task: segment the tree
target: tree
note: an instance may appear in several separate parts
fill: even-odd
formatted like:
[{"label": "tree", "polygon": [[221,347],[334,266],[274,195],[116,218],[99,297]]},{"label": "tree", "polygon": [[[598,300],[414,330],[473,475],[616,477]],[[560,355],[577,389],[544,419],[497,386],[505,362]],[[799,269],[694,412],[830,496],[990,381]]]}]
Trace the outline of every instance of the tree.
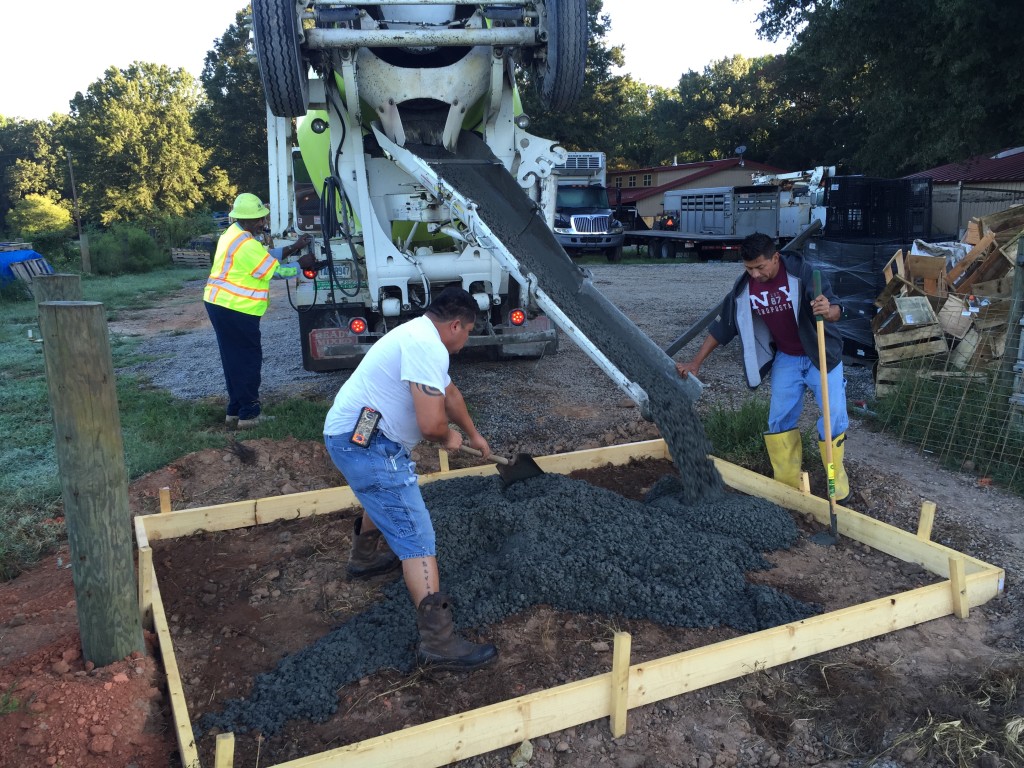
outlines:
[{"label": "tree", "polygon": [[861,171],[882,175],[896,175],[1019,144],[1024,132],[1024,80],[1019,75],[1019,56],[1014,35],[993,31],[1015,29],[1019,14],[1018,4],[989,0],[906,0],[900,3],[870,0],[855,3],[836,0],[766,0],[766,9],[759,15],[762,33],[768,37],[799,29],[789,53],[806,72],[815,65],[819,68],[821,104],[853,107],[839,113],[839,137],[846,145],[843,151]]},{"label": "tree", "polygon": [[72,217],[68,210],[47,196],[36,194],[29,194],[16,202],[7,217],[8,229],[24,238],[31,238],[41,233],[68,231],[72,225]]},{"label": "tree", "polygon": [[0,117],[0,223],[4,222],[7,212],[28,194],[45,196],[56,203],[62,199],[66,172],[65,157],[59,142],[58,132],[66,117],[55,114],[50,121],[9,119]]},{"label": "tree", "polygon": [[205,145],[211,149],[209,167],[219,166],[227,172],[232,192],[213,207],[224,207],[239,190],[251,192],[267,199],[269,179],[267,163],[265,99],[257,63],[250,50],[251,9],[247,6],[236,14],[235,21],[214,44],[214,48],[207,53],[200,80],[206,97],[196,112],[196,128]]},{"label": "tree", "polygon": [[627,76],[613,76],[610,69],[614,66],[623,66],[624,59],[621,47],[606,47],[604,38],[610,25],[610,17],[601,14],[603,0],[587,0],[589,35],[585,80],[581,99],[577,106],[567,113],[554,114],[542,108],[535,90],[531,73],[527,70],[519,70],[518,83],[524,111],[531,119],[530,131],[537,135],[557,140],[570,150],[602,149],[612,155],[610,149],[618,140],[616,129],[620,119],[616,110],[635,103],[638,88],[644,88]]},{"label": "tree", "polygon": [[79,182],[81,206],[85,214],[107,225],[114,221],[143,220],[152,215],[183,215],[198,208],[205,200],[203,168],[211,153],[197,142],[191,120],[193,110],[198,106],[199,92],[195,81],[184,69],[136,61],[126,69],[109,68],[101,79],[91,84],[85,94],[78,92],[71,103],[71,121],[68,127],[68,142],[76,161],[76,178]]}]

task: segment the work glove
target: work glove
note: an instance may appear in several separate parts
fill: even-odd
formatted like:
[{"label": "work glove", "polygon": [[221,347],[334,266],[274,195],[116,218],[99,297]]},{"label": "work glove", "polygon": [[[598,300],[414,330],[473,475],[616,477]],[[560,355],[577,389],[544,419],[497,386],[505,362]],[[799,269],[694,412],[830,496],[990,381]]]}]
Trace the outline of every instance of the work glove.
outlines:
[{"label": "work glove", "polygon": [[304,253],[298,260],[299,267],[304,270],[309,269],[315,269],[317,265],[317,259],[315,255],[311,253]]},{"label": "work glove", "polygon": [[281,265],[276,271],[276,275],[285,279],[297,277],[298,272],[298,268],[294,266],[289,266]]}]

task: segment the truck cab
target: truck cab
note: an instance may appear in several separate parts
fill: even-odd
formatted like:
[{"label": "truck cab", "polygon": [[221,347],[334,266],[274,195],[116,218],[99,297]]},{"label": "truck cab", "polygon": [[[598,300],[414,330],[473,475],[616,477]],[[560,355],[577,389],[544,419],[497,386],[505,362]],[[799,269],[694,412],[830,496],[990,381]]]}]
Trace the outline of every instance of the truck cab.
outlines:
[{"label": "truck cab", "polygon": [[605,185],[606,173],[605,156],[603,152],[569,152],[565,162],[556,166],[553,171],[558,180],[556,195],[554,229],[559,244],[569,253],[600,251],[606,254],[609,261],[616,262],[621,260],[624,237],[624,225],[615,218],[608,199],[608,191]]}]

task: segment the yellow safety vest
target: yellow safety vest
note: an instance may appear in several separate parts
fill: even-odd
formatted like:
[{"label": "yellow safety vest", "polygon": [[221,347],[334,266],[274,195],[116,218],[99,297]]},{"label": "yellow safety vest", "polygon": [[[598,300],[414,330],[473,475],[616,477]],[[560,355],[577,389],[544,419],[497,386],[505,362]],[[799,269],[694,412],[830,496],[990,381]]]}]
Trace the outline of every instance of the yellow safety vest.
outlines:
[{"label": "yellow safety vest", "polygon": [[204,292],[204,301],[250,315],[263,316],[269,305],[269,283],[279,263],[256,238],[234,222],[219,239],[210,274]]}]

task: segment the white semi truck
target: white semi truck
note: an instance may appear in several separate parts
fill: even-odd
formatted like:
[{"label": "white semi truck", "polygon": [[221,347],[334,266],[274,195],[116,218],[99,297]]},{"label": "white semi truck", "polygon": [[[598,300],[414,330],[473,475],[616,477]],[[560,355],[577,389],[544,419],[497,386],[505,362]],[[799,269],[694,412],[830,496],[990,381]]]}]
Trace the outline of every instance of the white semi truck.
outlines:
[{"label": "white semi truck", "polygon": [[586,152],[568,152],[565,161],[555,166],[554,173],[557,178],[557,188],[554,230],[558,242],[569,254],[596,251],[603,252],[609,261],[618,262],[622,258],[624,225],[615,218],[609,203],[606,181],[606,158],[604,152],[590,151]]},{"label": "white semi truck", "polygon": [[[272,236],[293,242],[301,229],[313,230],[315,265],[304,274],[292,295],[298,312],[304,366],[312,371],[353,368],[377,338],[399,323],[422,313],[438,289],[456,283],[474,295],[481,311],[469,344],[493,347],[500,355],[541,355],[557,343],[556,329],[579,345],[604,372],[650,415],[647,387],[668,392],[659,407],[670,410],[699,396],[699,386],[678,379],[671,360],[609,302],[558,244],[552,231],[555,207],[553,168],[567,158],[562,147],[527,132],[528,117],[520,112],[514,66],[527,66],[544,105],[554,111],[571,108],[582,91],[587,43],[587,0],[369,1],[351,5],[333,0],[253,0],[254,43],[266,97],[271,177]],[[296,140],[301,162],[293,162]]]}]

